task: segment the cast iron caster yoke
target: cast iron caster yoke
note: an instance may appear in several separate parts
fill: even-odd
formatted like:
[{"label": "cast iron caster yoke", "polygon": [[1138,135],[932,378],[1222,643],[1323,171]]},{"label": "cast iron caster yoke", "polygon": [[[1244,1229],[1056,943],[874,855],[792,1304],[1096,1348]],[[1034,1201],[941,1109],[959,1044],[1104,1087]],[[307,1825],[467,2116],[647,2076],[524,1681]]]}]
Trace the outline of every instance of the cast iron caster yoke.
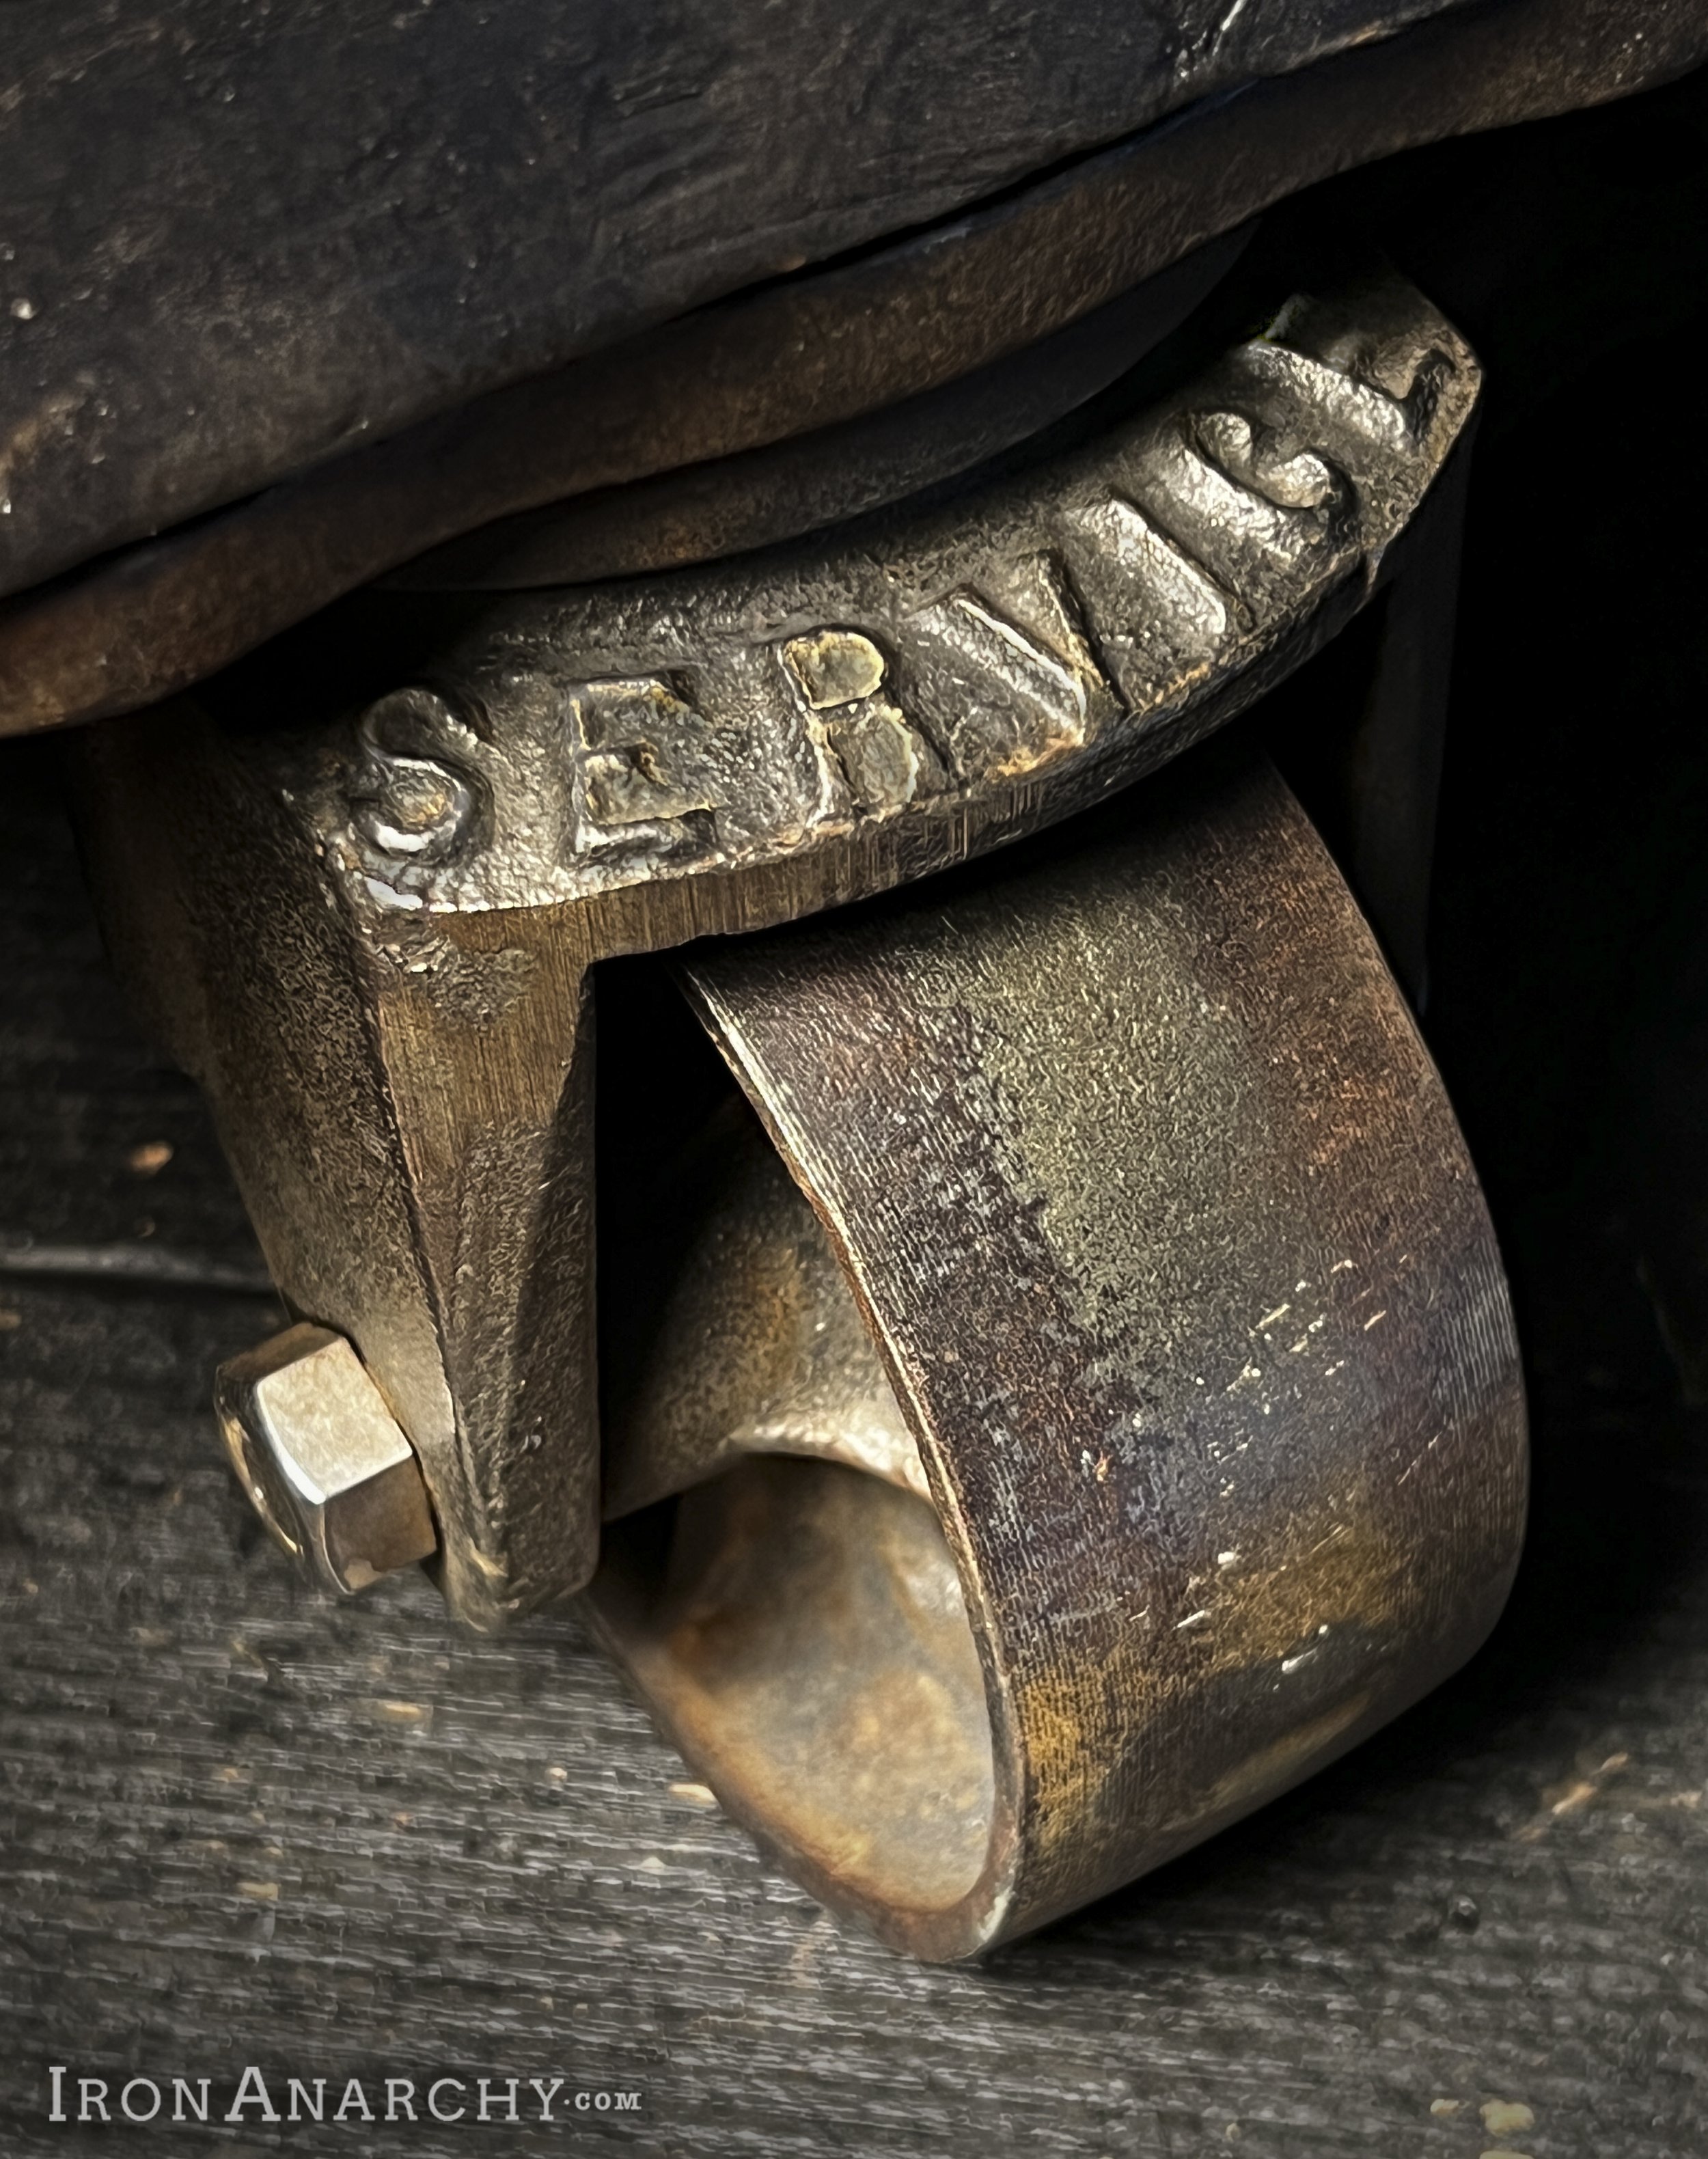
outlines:
[{"label": "cast iron caster yoke", "polygon": [[[213,1111],[295,1328],[220,1374],[219,1412],[237,1472],[279,1542],[339,1592],[427,1556],[458,1616],[488,1628],[585,1588],[600,1631],[696,1770],[815,1893],[920,1955],[962,1957],[1040,1924],[1177,1853],[1350,1747],[1463,1661],[1493,1625],[1514,1571],[1524,1510],[1524,1409],[1509,1305],[1488,1217],[1452,1115],[1381,948],[1302,810],[1260,759],[1220,748],[1110,802],[1261,696],[1390,582],[1389,666],[1364,736],[1355,875],[1396,966],[1416,981],[1434,773],[1428,665],[1450,607],[1455,494],[1479,377],[1465,343],[1412,287],[1391,277],[1287,306],[1266,333],[1102,439],[935,510],[647,580],[502,597],[448,619],[430,666],[360,710],[308,712],[284,733],[196,707],[93,730],[83,758],[86,831],[111,942]],[[734,1076],[725,1100],[661,1126],[598,1194],[607,1369],[596,1372],[593,986],[598,961],[675,946],[681,987]],[[1078,813],[1074,831],[964,873],[918,882]]]}]

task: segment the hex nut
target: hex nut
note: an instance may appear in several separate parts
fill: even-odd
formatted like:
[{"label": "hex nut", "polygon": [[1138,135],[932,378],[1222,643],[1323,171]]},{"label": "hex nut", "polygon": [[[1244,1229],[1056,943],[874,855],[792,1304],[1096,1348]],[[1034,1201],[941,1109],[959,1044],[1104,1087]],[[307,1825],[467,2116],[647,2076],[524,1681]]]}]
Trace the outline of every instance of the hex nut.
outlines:
[{"label": "hex nut", "polygon": [[329,1328],[307,1323],[296,1325],[219,1368],[215,1402],[225,1442],[240,1481],[272,1536],[312,1581],[339,1595],[354,1595],[387,1572],[430,1557],[437,1544],[424,1481],[412,1448],[349,1341]]}]

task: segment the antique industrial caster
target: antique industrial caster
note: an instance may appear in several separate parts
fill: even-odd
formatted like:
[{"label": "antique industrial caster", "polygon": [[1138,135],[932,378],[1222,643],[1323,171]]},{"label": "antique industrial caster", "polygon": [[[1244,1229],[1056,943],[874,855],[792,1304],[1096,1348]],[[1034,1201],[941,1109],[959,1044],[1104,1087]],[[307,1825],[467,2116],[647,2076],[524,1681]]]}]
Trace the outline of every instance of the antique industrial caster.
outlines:
[{"label": "antique industrial caster", "polygon": [[1395,964],[1416,980],[1436,743],[1420,648],[1441,621],[1477,362],[1416,291],[1389,274],[1296,303],[1178,388],[980,490],[750,555],[640,578],[501,594],[370,593],[331,630],[153,715],[95,728],[81,753],[84,823],[111,944],[180,1059],[204,1085],[294,1327],[220,1375],[219,1414],[237,1473],[280,1544],[337,1592],[426,1557],[455,1613],[487,1629],[583,1591],[601,1633],[687,1759],[815,1892],[921,1955],[960,1957],[1038,1924],[1176,1854],[1357,1742],[1473,1651],[1502,1607],[1523,1530],[1524,1418],[1511,1318],[1490,1226],[1455,1122],[1385,952],[1298,803],[1248,741],[1204,742],[1385,591],[1390,631],[1360,748],[1354,873]]}]

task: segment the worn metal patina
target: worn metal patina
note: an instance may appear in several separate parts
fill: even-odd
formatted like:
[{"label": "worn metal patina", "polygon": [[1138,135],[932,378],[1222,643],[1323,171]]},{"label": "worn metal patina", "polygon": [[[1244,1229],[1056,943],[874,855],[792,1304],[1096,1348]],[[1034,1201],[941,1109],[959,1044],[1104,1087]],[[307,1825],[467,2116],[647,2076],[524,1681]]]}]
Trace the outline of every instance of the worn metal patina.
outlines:
[{"label": "worn metal patina", "polygon": [[463,1615],[488,1625],[580,1586],[597,1550],[588,968],[602,957],[787,919],[920,875],[1064,815],[1164,761],[1246,704],[1366,600],[1462,432],[1478,391],[1476,362],[1451,327],[1404,281],[1391,278],[1287,310],[1267,338],[1237,347],[1203,379],[1095,444],[931,518],[894,516],[841,545],[581,592],[487,600],[472,631],[449,624],[426,673],[356,715],[334,712],[282,733],[177,710],[112,726],[91,738],[91,826],[110,929],[185,1065],[206,1085],[275,1276],[296,1309],[352,1339],[420,1454],[439,1523],[446,1591]]},{"label": "worn metal patina", "polygon": [[[183,1062],[203,1080],[281,1290],[406,1437],[431,1501],[441,1582],[460,1615],[488,1628],[586,1586],[619,1655],[711,1782],[820,1892],[926,1955],[968,1954],[1157,1863],[1354,1742],[1468,1654],[1499,1608],[1523,1516],[1522,1408],[1505,1292],[1475,1180],[1402,997],[1322,847],[1276,779],[1236,762],[1145,792],[1141,815],[1104,800],[1238,713],[1398,574],[1468,430],[1480,375],[1464,340],[1412,287],[1391,275],[1289,307],[1187,386],[1089,443],[929,514],[886,513],[833,539],[645,580],[449,603],[406,677],[368,702],[255,727],[234,679],[196,706],[96,730],[84,760],[89,837],[111,935]],[[1031,847],[981,879],[805,929],[692,950],[689,988],[773,1133],[667,1108],[641,1147],[655,1167],[687,1142],[723,1163],[675,1220],[640,1172],[596,1183],[592,1012],[597,962],[816,914],[1032,835]],[[271,1421],[256,1383],[299,1371],[288,1338],[227,1369],[227,1432],[277,1527],[310,1398]],[[594,1315],[600,1258],[640,1240],[639,1359],[608,1321],[603,1429]],[[1053,847],[1040,830],[1104,801]]]},{"label": "worn metal patina", "polygon": [[[1504,1604],[1524,1530],[1524,1415],[1517,1346],[1493,1232],[1442,1088],[1373,939],[1305,815],[1265,768],[1219,757],[1162,780],[1036,860],[1007,857],[972,885],[693,954],[691,991],[842,1263],[893,1392],[836,1336],[827,1297],[778,1294],[812,1245],[738,1139],[728,1180],[655,1248],[675,1320],[613,1375],[613,1447],[687,1490],[613,1525],[593,1596],[612,1639],[692,1763],[819,1893],[923,1954],[960,1956],[1038,1925],[1163,1861],[1306,1775],[1416,1699],[1477,1648]],[[916,1439],[931,1499],[891,1436],[898,1423]],[[726,1311],[752,1294],[748,1329]]]}]

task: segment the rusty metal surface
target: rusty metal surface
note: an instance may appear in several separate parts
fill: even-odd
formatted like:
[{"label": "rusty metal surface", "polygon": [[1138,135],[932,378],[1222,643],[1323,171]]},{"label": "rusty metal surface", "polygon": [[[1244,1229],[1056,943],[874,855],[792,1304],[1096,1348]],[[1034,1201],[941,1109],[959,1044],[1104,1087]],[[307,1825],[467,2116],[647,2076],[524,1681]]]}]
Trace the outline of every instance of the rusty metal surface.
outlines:
[{"label": "rusty metal surface", "polygon": [[[1176,1855],[1359,1741],[1466,1659],[1498,1617],[1516,1564],[1524,1512],[1524,1419],[1516,1343],[1493,1231],[1444,1092],[1371,937],[1304,815],[1266,769],[1206,752],[1088,828],[851,917],[691,953],[686,973],[709,1022],[848,1271],[925,1463],[939,1521],[901,1487],[824,1459],[752,1462],[608,1530],[593,1602],[620,1654],[692,1763],[814,1891],[917,1954],[955,1958],[1036,1927]],[[653,1354],[694,1359],[691,1333]]]},{"label": "rusty metal surface", "polygon": [[[393,670],[365,711],[344,710],[360,670],[265,726],[241,683],[218,715],[170,712],[96,731],[85,746],[88,843],[111,941],[182,1064],[204,1084],[271,1266],[294,1312],[349,1337],[421,1457],[441,1530],[444,1586],[463,1616],[489,1626],[579,1587],[593,1569],[597,1535],[589,966],[602,957],[784,920],[914,878],[1063,815],[1162,762],[1246,705],[1366,601],[1462,431],[1480,377],[1464,342],[1410,286],[1390,277],[1307,303],[1141,418],[950,512],[893,521],[827,546],[562,596],[387,598],[365,664]],[[406,674],[395,628],[404,607],[417,629]],[[270,694],[290,705],[294,685],[277,669]]]},{"label": "rusty metal surface", "polygon": [[[1666,80],[1700,59],[1707,37],[1698,0],[1647,8],[1640,37],[1614,0],[1508,0],[1504,6],[1466,10],[1218,101],[949,226],[811,278],[786,280],[546,375],[537,376],[267,489],[246,503],[14,603],[0,623],[0,732],[130,710],[194,681],[361,582],[489,519],[828,425],[961,375],[1063,324],[1315,179],[1419,142],[1559,111]],[[75,521],[60,489],[48,525],[60,562]],[[122,459],[78,466],[78,486],[121,473]],[[81,545],[111,544],[125,529],[108,521]],[[138,531],[175,514],[153,500]],[[240,413],[246,428],[263,401],[246,396]],[[172,453],[189,470],[187,443],[173,432]],[[58,456],[64,436],[49,428],[42,443]]]},{"label": "rusty metal surface", "polygon": [[689,1489],[753,1455],[784,1455],[840,1463],[929,1499],[924,1464],[847,1281],[821,1235],[808,1203],[749,1114],[728,1099],[698,1118],[679,1094],[679,1121],[689,1127],[686,1143],[653,1129],[635,1136],[615,1168],[629,1181],[629,1199],[601,1248],[602,1508],[608,1522]]}]

